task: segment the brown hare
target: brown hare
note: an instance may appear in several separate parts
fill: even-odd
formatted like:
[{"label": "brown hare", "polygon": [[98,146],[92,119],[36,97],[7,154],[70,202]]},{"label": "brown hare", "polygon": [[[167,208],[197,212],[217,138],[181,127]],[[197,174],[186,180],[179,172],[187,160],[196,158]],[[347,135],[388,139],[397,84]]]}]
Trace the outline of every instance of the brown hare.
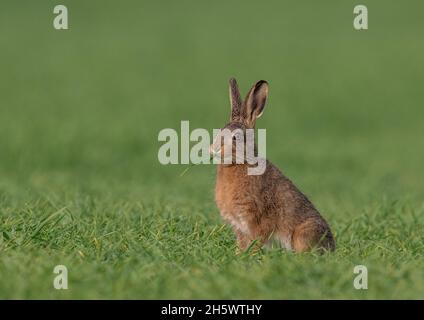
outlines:
[{"label": "brown hare", "polygon": [[[235,139],[225,140],[218,136],[210,147],[210,151],[213,156],[220,154],[221,158],[226,147],[231,149],[233,154],[229,164],[222,162],[217,164],[217,175],[215,193],[216,202],[222,216],[232,227],[236,235],[239,249],[244,251],[252,245],[258,248],[271,245],[275,243],[282,247],[297,252],[301,252],[316,248],[320,251],[333,251],[335,247],[335,242],[329,226],[314,206],[300,190],[271,163],[266,160],[266,169],[262,175],[247,175],[247,169],[249,165],[246,161],[241,164],[235,161]],[[231,110],[231,120],[223,129],[246,133],[246,129],[253,129],[257,118],[262,115],[268,95],[268,83],[262,80],[255,83],[248,93],[244,101],[242,101],[235,78],[229,80]]]}]

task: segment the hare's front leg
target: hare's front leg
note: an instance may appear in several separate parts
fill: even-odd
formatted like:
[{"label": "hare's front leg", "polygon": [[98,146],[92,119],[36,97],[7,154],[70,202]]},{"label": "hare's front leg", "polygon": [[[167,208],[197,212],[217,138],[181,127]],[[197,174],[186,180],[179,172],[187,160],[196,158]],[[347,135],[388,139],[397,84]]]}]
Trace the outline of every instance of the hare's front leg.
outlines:
[{"label": "hare's front leg", "polygon": [[236,233],[238,249],[243,252],[244,251],[248,248],[251,242],[250,238],[244,233],[241,231],[237,229],[236,228],[235,233]]},{"label": "hare's front leg", "polygon": [[306,251],[310,250],[315,247],[319,249],[320,252],[327,251],[335,251],[335,246],[334,239],[329,228],[327,224],[320,219],[309,219],[304,222],[295,228],[293,235],[293,246],[295,251],[300,252]]},{"label": "hare's front leg", "polygon": [[244,233],[239,230],[235,230],[235,231],[237,238],[238,249],[241,253],[245,251],[251,246],[253,242],[255,242],[252,248],[253,251],[257,251],[261,249],[264,243],[264,241],[263,237],[259,236],[256,237],[256,236]]}]

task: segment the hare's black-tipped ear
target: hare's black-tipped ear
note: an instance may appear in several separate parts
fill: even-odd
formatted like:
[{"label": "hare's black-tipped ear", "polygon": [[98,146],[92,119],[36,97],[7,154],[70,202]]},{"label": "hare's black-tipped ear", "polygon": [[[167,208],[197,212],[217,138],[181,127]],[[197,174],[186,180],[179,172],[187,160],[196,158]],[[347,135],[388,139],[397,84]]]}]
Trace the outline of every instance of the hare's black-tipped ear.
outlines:
[{"label": "hare's black-tipped ear", "polygon": [[268,83],[264,80],[260,80],[254,84],[254,85],[249,91],[247,95],[245,100],[244,113],[243,119],[247,126],[251,128],[255,126],[256,119],[260,117],[263,113],[268,96]]},{"label": "hare's black-tipped ear", "polygon": [[231,120],[234,121],[241,121],[242,118],[241,113],[242,100],[241,99],[240,94],[236,80],[232,77],[229,81],[229,94],[231,106]]}]

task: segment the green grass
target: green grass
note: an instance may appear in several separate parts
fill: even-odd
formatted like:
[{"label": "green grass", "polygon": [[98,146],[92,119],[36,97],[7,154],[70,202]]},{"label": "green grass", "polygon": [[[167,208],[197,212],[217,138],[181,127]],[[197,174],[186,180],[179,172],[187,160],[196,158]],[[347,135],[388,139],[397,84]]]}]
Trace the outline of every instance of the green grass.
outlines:
[{"label": "green grass", "polygon": [[[69,9],[70,31],[55,31],[52,26],[54,1],[8,1],[3,1],[0,17],[0,298],[216,298],[323,299],[424,298],[424,222],[423,123],[424,43],[422,39],[424,5],[419,1],[361,1],[369,6],[369,30],[358,32],[352,26],[354,1],[323,1],[317,2],[269,1],[265,3],[242,1],[211,2],[181,1],[165,5],[138,1],[62,1]],[[220,128],[229,116],[227,80],[234,75],[245,93],[255,80],[266,79],[270,84],[270,100],[258,127],[267,129],[267,155],[305,192],[328,220],[336,236],[337,252],[328,255],[298,254],[276,250],[251,254],[236,255],[235,239],[229,227],[223,224],[213,200],[214,166],[195,166],[180,178],[185,166],[161,166],[157,160],[159,130],[169,127],[178,129],[181,120],[190,120],[191,127]],[[353,267],[360,264],[368,266],[369,290],[353,289]],[[69,290],[53,289],[53,267],[66,264],[69,274]]]}]

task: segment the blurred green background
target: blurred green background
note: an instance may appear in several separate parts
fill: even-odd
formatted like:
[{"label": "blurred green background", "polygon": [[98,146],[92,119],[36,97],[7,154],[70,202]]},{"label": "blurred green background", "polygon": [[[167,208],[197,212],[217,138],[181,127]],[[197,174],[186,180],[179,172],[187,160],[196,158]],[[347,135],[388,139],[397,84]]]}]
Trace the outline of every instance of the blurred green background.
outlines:
[{"label": "blurred green background", "polygon": [[[424,4],[420,1],[362,1],[369,9],[369,31],[355,31],[352,24],[355,1],[156,1],[61,1],[68,9],[70,30],[57,31],[53,27],[55,1],[2,1],[0,16],[0,298],[423,298],[424,291],[423,192],[424,181],[423,162]],[[338,251],[332,256],[300,255],[277,251],[236,257],[234,238],[229,227],[223,225],[213,199],[215,166],[196,166],[180,177],[185,165],[161,166],[157,159],[159,131],[164,128],[179,128],[181,120],[190,120],[190,128],[219,128],[225,124],[230,114],[227,83],[229,77],[237,77],[243,96],[254,82],[264,78],[271,86],[267,107],[256,127],[267,129],[267,156],[309,197],[328,220],[337,237]],[[360,292],[352,287],[354,265],[363,263],[369,267],[369,290]],[[56,264],[68,265],[70,290],[53,290],[53,269]]]}]

